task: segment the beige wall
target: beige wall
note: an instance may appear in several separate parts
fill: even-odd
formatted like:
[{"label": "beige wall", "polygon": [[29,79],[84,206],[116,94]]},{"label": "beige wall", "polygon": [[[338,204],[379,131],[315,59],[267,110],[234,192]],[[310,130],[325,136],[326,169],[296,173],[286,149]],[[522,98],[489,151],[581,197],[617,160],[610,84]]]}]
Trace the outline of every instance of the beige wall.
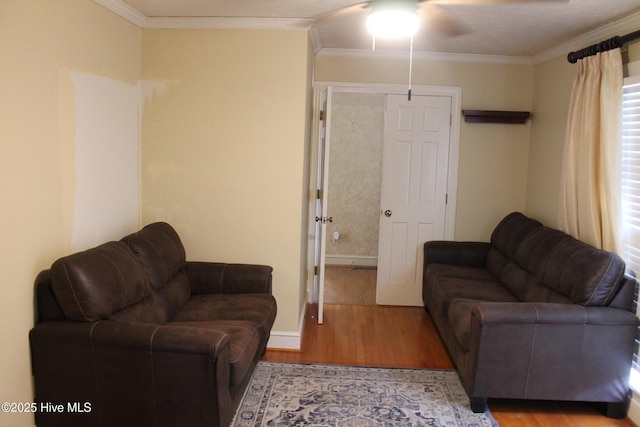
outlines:
[{"label": "beige wall", "polygon": [[[460,131],[460,151],[455,238],[461,240],[487,240],[498,221],[511,211],[525,209],[529,144],[530,122],[524,125],[480,124],[466,124],[463,120]],[[424,59],[415,59],[413,73],[413,85],[453,86],[462,88],[462,109],[513,110],[531,110],[533,93],[533,67],[526,65],[498,64],[483,64],[460,62],[435,62]],[[316,80],[326,82],[380,83],[402,84],[407,82],[407,59],[384,59],[365,57],[319,56],[316,62]]]},{"label": "beige wall", "polygon": [[[72,245],[75,204],[76,130],[81,123],[76,123],[75,88],[70,75],[100,76],[119,86],[136,86],[140,73],[141,30],[90,0],[3,0],[0,4],[0,50],[3,60],[0,69],[0,144],[0,224],[3,243],[0,247],[0,269],[2,273],[0,307],[0,401],[27,402],[33,400],[28,333],[33,324],[33,283],[38,272],[48,267],[52,261],[68,252]],[[21,426],[33,425],[33,416],[29,414],[9,414],[0,412],[0,425]],[[89,84],[85,89],[102,93],[102,86],[94,87]],[[133,221],[137,224],[137,214]]]},{"label": "beige wall", "polygon": [[625,77],[631,76],[635,76],[640,75],[640,41],[637,40],[633,43],[629,44],[627,49],[626,54],[623,54],[623,60],[627,63],[624,70],[625,74]]},{"label": "beige wall", "polygon": [[529,160],[529,176],[527,190],[526,213],[551,227],[557,226],[559,188],[564,141],[570,96],[575,72],[575,65],[568,62],[565,57],[559,57],[535,66],[535,78],[533,104],[533,114]]},{"label": "beige wall", "polygon": [[307,189],[310,88],[309,47],[307,32],[294,30],[145,30],[143,38],[143,78],[163,86],[144,105],[142,143],[142,223],[164,219],[175,226],[185,245],[188,259],[266,264],[273,266],[273,291],[280,308],[273,331],[298,331],[306,256],[302,230],[306,230]]}]

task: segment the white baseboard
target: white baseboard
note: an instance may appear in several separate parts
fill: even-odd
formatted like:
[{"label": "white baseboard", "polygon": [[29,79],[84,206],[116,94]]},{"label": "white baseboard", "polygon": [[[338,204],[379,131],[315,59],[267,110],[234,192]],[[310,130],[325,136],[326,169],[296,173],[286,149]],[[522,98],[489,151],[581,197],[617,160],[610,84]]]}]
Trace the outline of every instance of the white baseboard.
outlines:
[{"label": "white baseboard", "polygon": [[[281,331],[271,331],[270,338],[267,344],[267,349],[297,350],[297,351],[301,350],[302,333],[306,316],[307,304],[305,303],[299,319],[299,328],[297,332]],[[305,302],[307,300],[308,295],[305,295]]]},{"label": "white baseboard", "polygon": [[301,334],[298,332],[288,332],[272,331],[267,346],[270,349],[301,350]]},{"label": "white baseboard", "polygon": [[326,255],[325,261],[326,265],[341,265],[368,266],[377,266],[378,257],[372,256],[345,255],[344,255]]}]

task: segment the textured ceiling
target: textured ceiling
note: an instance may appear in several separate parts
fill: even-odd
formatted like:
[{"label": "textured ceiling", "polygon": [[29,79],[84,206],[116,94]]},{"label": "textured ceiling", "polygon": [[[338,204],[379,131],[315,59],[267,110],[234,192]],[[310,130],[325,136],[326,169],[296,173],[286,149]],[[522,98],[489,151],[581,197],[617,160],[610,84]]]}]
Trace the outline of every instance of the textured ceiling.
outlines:
[{"label": "textured ceiling", "polygon": [[[640,11],[640,0],[583,0],[523,2],[516,4],[492,4],[486,0],[428,0],[420,3],[419,8],[421,27],[414,39],[414,49],[418,51],[475,54],[522,56],[532,56],[592,30]],[[224,18],[299,19],[315,29],[321,48],[338,49],[371,49],[372,37],[365,31],[365,21],[368,11],[356,1],[339,0],[122,0],[147,18],[174,17]],[[393,42],[377,40],[376,49],[406,49],[410,43],[406,40]],[[451,24],[444,31],[440,25],[445,22]]]}]

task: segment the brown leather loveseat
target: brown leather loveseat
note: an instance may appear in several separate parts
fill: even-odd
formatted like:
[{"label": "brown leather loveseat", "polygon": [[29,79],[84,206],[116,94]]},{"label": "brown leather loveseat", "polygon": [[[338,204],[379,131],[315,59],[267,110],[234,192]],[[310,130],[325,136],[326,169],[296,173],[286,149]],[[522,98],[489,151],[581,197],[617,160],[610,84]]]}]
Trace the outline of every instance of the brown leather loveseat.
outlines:
[{"label": "brown leather loveseat", "polygon": [[153,223],[119,241],[109,242],[89,250],[61,258],[36,279],[37,324],[30,333],[36,405],[61,411],[37,411],[35,420],[39,426],[228,426],[233,416],[257,362],[265,350],[276,314],[276,303],[271,293],[271,266],[186,261],[185,250],[176,231],[167,223]]},{"label": "brown leather loveseat", "polygon": [[458,370],[474,411],[483,412],[488,398],[499,398],[603,402],[607,404],[607,416],[623,417],[628,409],[629,376],[638,320],[632,311],[635,281],[625,276],[625,264],[617,255],[597,249],[516,212],[505,217],[493,231],[490,243],[468,242],[429,242],[425,244],[423,287],[423,300]]}]

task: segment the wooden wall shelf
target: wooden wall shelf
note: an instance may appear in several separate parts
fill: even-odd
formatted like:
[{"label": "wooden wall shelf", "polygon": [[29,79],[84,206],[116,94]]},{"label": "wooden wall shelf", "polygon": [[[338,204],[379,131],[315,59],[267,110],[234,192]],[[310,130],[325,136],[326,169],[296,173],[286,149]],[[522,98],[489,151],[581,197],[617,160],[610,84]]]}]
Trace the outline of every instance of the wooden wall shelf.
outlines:
[{"label": "wooden wall shelf", "polygon": [[462,113],[465,118],[465,122],[470,123],[495,123],[518,124],[524,124],[530,117],[532,113],[525,111],[501,111],[479,110],[462,110]]}]

